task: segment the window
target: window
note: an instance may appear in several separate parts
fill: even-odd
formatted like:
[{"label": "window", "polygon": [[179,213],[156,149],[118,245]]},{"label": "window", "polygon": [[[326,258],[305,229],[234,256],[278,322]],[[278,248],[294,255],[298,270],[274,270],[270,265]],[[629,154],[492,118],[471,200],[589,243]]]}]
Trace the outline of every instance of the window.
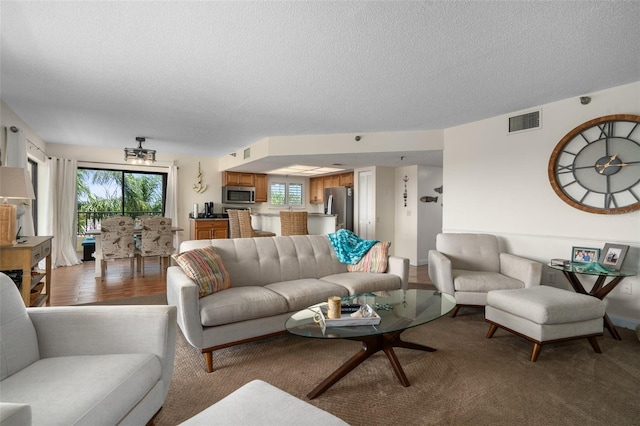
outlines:
[{"label": "window", "polygon": [[[38,178],[38,166],[36,162],[28,158],[28,169],[30,173],[31,180],[36,197],[38,197],[38,184],[37,186]],[[34,235],[38,235],[38,215],[37,202],[34,200],[32,200],[31,205],[32,216],[34,225]]]},{"label": "window", "polygon": [[303,200],[303,183],[272,182],[270,185],[269,197],[271,206],[286,207],[286,206],[293,207],[301,207],[304,205]]},{"label": "window", "polygon": [[118,215],[130,216],[134,218],[144,215],[150,215],[163,216],[165,208],[167,173],[140,172],[136,171],[78,168],[77,177],[77,195],[78,233],[83,233],[89,229],[97,229],[102,218],[107,216]]}]

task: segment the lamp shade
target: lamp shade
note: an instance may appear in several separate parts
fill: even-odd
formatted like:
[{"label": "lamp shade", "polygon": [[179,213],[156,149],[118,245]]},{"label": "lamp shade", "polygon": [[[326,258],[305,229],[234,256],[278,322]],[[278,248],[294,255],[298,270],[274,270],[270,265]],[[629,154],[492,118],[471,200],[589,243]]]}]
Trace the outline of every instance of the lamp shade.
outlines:
[{"label": "lamp shade", "polygon": [[36,199],[28,170],[24,168],[6,167],[0,167],[0,197],[4,197],[6,199]]}]

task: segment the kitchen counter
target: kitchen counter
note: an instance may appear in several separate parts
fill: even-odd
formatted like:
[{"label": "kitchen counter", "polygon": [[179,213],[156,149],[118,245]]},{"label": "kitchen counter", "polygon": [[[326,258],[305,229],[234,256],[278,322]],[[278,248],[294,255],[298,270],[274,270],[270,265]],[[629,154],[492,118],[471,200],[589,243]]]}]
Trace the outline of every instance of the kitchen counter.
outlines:
[{"label": "kitchen counter", "polygon": [[[309,234],[323,235],[335,232],[336,228],[337,215],[320,213],[308,213],[308,221],[307,226]],[[281,235],[280,217],[279,212],[269,212],[265,213],[259,212],[252,212],[252,226],[256,229],[276,233],[276,235]]]},{"label": "kitchen counter", "polygon": [[[278,217],[279,217],[279,212],[277,213],[270,213],[256,212],[252,212],[251,215],[254,216]],[[338,216],[334,214],[314,213],[308,213],[309,217],[313,216],[314,217],[335,217]]]}]

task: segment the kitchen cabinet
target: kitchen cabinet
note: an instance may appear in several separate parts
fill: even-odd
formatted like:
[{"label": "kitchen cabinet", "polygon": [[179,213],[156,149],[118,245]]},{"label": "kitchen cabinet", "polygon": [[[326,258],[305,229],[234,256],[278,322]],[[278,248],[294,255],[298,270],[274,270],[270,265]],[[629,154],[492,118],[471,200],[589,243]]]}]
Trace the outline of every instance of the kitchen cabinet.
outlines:
[{"label": "kitchen cabinet", "polygon": [[323,202],[324,186],[324,182],[322,177],[316,177],[310,178],[309,199],[310,204],[322,204]]},{"label": "kitchen cabinet", "polygon": [[190,239],[194,240],[211,239],[224,239],[228,238],[228,219],[190,219]]},{"label": "kitchen cabinet", "polygon": [[252,173],[236,172],[232,172],[225,171],[223,174],[223,180],[224,186],[236,186],[251,187],[255,187],[255,175]]},{"label": "kitchen cabinet", "polygon": [[255,186],[255,202],[268,202],[268,180],[266,174],[254,174]]},{"label": "kitchen cabinet", "polygon": [[338,175],[332,175],[328,176],[323,176],[324,182],[324,188],[330,188],[340,186],[339,183],[339,179]]},{"label": "kitchen cabinet", "polygon": [[310,178],[309,201],[312,204],[320,204],[324,202],[323,198],[324,196],[324,189],[329,188],[343,186],[353,186],[354,178],[353,172],[345,173],[327,176],[323,176]]},{"label": "kitchen cabinet", "polygon": [[339,182],[339,186],[353,186],[354,180],[354,175],[351,171],[350,173],[345,173],[338,175]]}]

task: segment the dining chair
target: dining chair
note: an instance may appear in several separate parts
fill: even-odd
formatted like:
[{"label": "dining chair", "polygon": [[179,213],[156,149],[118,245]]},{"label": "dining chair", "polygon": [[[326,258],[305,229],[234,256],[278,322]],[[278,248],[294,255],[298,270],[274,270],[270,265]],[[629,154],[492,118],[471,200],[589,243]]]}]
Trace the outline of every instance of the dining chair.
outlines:
[{"label": "dining chair", "polygon": [[134,273],[134,264],[135,248],[133,235],[134,233],[134,222],[133,218],[125,216],[113,216],[102,219],[101,224],[102,257],[101,264],[101,276],[103,281],[107,267],[107,261],[118,259],[130,259],[130,276],[133,277]]},{"label": "dining chair", "polygon": [[282,236],[293,235],[308,235],[308,212],[304,211],[280,211],[281,234]]},{"label": "dining chair", "polygon": [[240,231],[240,227],[238,215],[238,209],[228,209],[227,212],[229,219],[229,238],[233,239],[241,237]]},{"label": "dining chair", "polygon": [[150,257],[158,257],[161,270],[163,275],[167,265],[169,257],[173,254],[173,243],[172,222],[171,218],[161,217],[145,217],[142,222],[141,241],[140,249],[138,252],[138,258],[142,276],[145,276],[145,258]]},{"label": "dining chair", "polygon": [[264,231],[258,230],[254,230],[251,223],[251,216],[249,210],[238,210],[238,217],[240,233],[240,238],[270,237],[277,235],[271,232]]}]

